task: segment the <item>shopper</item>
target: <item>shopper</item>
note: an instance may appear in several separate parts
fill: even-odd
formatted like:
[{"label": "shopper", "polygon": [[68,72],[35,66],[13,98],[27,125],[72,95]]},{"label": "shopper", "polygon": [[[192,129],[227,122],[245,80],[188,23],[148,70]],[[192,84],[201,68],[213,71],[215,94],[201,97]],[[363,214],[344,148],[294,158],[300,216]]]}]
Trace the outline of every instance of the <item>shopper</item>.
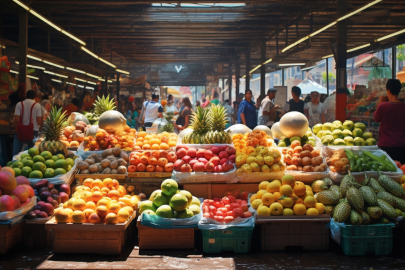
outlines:
[{"label": "shopper", "polygon": [[291,91],[292,95],[293,98],[286,102],[284,106],[282,115],[286,114],[287,112],[296,111],[301,112],[303,115],[304,113],[304,107],[305,103],[304,101],[300,99],[301,91],[300,87],[294,86]]},{"label": "shopper", "polygon": [[51,103],[48,99],[44,99],[40,102],[42,113],[42,114],[44,121],[49,114],[51,110],[52,106],[51,107]]},{"label": "shopper", "polygon": [[229,101],[228,99],[224,101],[223,105],[226,111],[226,117],[228,121],[228,122],[225,126],[226,129],[232,125],[233,125],[233,117],[232,117],[234,113],[234,110],[231,105],[230,107]]},{"label": "shopper", "polygon": [[144,104],[145,111],[144,116],[143,122],[145,127],[151,127],[154,121],[159,118],[163,118],[163,108],[159,102],[158,104],[159,96],[160,95],[152,94],[152,100],[150,101],[146,101]]},{"label": "shopper", "polygon": [[176,115],[179,113],[179,110],[174,103],[174,98],[172,94],[169,94],[167,97],[166,113],[172,112],[173,113]]},{"label": "shopper", "polygon": [[269,88],[267,92],[267,96],[262,100],[258,115],[259,119],[258,120],[258,124],[261,125],[265,125],[270,121],[274,122],[276,117],[276,111],[279,107],[278,105],[274,105],[273,101],[276,95],[277,89],[273,88]]},{"label": "shopper", "polygon": [[198,107],[201,107],[200,101],[196,101],[196,103],[194,107],[194,111],[197,111]]},{"label": "shopper", "polygon": [[323,105],[320,101],[320,95],[318,92],[314,91],[310,93],[311,101],[305,104],[304,108],[304,112],[307,117],[309,121],[309,126],[313,127],[313,126],[317,124],[321,124],[325,123],[325,118]]},{"label": "shopper", "polygon": [[63,111],[65,111],[66,112],[68,117],[72,114],[71,113],[75,112],[79,112],[79,99],[77,98],[73,98],[70,103],[69,105],[68,103],[68,105],[64,107]]},{"label": "shopper", "polygon": [[183,106],[179,113],[179,117],[177,119],[173,124],[173,125],[177,130],[177,132],[180,132],[188,127],[190,123],[190,116],[192,113],[192,105],[188,97],[184,98],[183,99]]},{"label": "shopper", "polygon": [[335,121],[336,117],[336,90],[334,90],[330,96],[325,99],[323,105],[325,122],[331,122]]},{"label": "shopper", "polygon": [[[16,133],[14,134],[13,151],[13,156],[17,155],[22,149],[23,144],[27,143],[29,149],[35,145],[33,141],[34,137],[38,137],[38,133],[42,125],[43,121],[42,113],[42,109],[41,105],[34,100],[37,95],[35,91],[29,90],[26,95],[26,100],[19,102],[16,106],[14,116],[14,124],[16,128]],[[33,131],[32,135],[28,133]]]},{"label": "shopper", "polygon": [[139,116],[137,108],[137,104],[134,102],[130,102],[132,103],[128,103],[128,106],[126,114],[127,124],[130,128],[135,128],[137,131],[140,125]]},{"label": "shopper", "polygon": [[248,89],[245,93],[245,99],[240,103],[238,111],[238,122],[239,124],[243,124],[247,126],[251,129],[254,129],[257,125],[257,121],[256,108],[254,103],[252,100],[252,91]]},{"label": "shopper", "polygon": [[[374,113],[374,119],[378,124],[380,122],[378,147],[387,152],[391,158],[405,164],[405,123],[404,119],[405,113],[405,105],[402,101],[398,99],[398,95],[401,89],[401,82],[396,79],[389,79],[386,84],[387,96],[380,96],[378,108]],[[388,101],[384,102],[388,97]]]},{"label": "shopper", "polygon": [[216,105],[220,104],[219,97],[219,96],[218,92],[214,90],[213,94],[213,98],[210,103],[210,104],[214,104]]}]

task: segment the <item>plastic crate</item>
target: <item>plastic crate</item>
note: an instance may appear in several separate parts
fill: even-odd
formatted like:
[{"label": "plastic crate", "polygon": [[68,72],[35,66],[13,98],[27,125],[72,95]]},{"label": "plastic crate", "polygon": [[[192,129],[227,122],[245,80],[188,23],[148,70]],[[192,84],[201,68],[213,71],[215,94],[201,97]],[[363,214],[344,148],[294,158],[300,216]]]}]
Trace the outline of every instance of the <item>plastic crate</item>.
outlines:
[{"label": "plastic crate", "polygon": [[363,256],[369,253],[373,253],[376,255],[388,255],[392,253],[393,245],[393,231],[394,223],[388,224],[362,225],[347,225],[341,229],[341,246],[345,254],[351,256]]},{"label": "plastic crate", "polygon": [[231,227],[227,229],[217,230],[202,230],[203,244],[203,249],[204,253],[220,253],[223,251],[232,251],[236,253],[248,253],[251,248],[251,243],[252,235],[254,228],[250,227]]}]

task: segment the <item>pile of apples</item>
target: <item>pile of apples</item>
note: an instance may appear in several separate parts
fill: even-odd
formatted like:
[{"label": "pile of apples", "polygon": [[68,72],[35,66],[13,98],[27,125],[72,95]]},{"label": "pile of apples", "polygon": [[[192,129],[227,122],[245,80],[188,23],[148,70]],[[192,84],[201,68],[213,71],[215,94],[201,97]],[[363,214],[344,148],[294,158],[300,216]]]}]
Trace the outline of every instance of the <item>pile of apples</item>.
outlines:
[{"label": "pile of apples", "polygon": [[240,198],[241,199],[237,199],[233,196],[226,196],[222,198],[213,198],[212,200],[208,199],[204,200],[202,207],[203,211],[203,217],[214,219],[215,221],[223,223],[228,223],[233,221],[237,218],[247,218],[252,216],[248,209],[247,200],[248,196],[247,192],[242,192]]},{"label": "pile of apples", "polygon": [[130,164],[128,168],[128,172],[173,172],[174,163],[177,159],[177,155],[172,151],[160,150],[147,150],[145,151],[135,152],[131,152],[129,160]]},{"label": "pile of apples", "polygon": [[217,173],[228,172],[234,169],[235,157],[236,152],[235,148],[226,145],[222,145],[214,146],[209,149],[200,149],[190,148],[184,145],[178,145],[176,148],[176,153],[177,159],[174,164],[174,170],[181,172],[213,172]]}]

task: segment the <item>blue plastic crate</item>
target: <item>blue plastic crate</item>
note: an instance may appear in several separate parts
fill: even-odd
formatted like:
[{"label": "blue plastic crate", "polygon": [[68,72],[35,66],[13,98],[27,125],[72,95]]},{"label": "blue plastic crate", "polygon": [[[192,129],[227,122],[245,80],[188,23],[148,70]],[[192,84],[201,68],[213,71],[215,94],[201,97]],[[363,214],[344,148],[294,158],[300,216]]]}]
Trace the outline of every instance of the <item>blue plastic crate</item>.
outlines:
[{"label": "blue plastic crate", "polygon": [[202,230],[203,244],[203,249],[204,253],[220,253],[223,251],[232,251],[236,253],[248,253],[251,248],[251,240],[254,227],[231,227],[230,228],[217,230]]},{"label": "blue plastic crate", "polygon": [[393,233],[393,227],[395,227],[396,226],[392,223],[388,224],[384,224],[362,225],[344,225],[346,226],[341,228],[341,236],[349,238],[369,238],[386,236],[387,237],[392,237]]}]

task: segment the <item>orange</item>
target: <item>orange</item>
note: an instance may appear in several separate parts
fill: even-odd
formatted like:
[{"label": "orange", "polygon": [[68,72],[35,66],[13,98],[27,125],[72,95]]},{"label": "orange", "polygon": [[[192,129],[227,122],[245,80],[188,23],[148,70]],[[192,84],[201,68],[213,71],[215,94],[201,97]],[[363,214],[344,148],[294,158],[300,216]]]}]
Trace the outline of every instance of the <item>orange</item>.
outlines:
[{"label": "orange", "polygon": [[119,201],[118,203],[121,208],[122,208],[128,205],[125,204],[125,202]]},{"label": "orange", "polygon": [[140,131],[138,134],[138,138],[140,137],[144,137],[148,134],[144,131]]},{"label": "orange", "polygon": [[71,216],[72,223],[85,223],[86,221],[86,216],[84,212],[80,211],[74,211]]},{"label": "orange", "polygon": [[275,197],[275,201],[278,201],[279,198],[282,197],[281,193],[279,192],[274,192],[273,194]]},{"label": "orange", "polygon": [[115,187],[115,189],[118,189],[119,185],[119,182],[115,179],[113,179],[113,187]]},{"label": "orange", "polygon": [[152,145],[151,149],[154,150],[159,150],[160,148],[159,144],[156,143]]},{"label": "orange", "polygon": [[117,203],[111,203],[109,207],[108,208],[108,213],[113,213],[117,214],[118,212],[121,208],[119,204]]},{"label": "orange", "polygon": [[91,213],[89,217],[88,218],[88,222],[91,223],[95,224],[97,223],[101,223],[101,218],[96,214],[98,213]]},{"label": "orange", "polygon": [[96,191],[100,191],[100,189],[97,185],[95,188],[94,186],[91,190],[92,193]]},{"label": "orange", "polygon": [[295,204],[293,207],[293,211],[295,215],[305,215],[306,213],[306,209],[305,205],[298,203],[300,204]]},{"label": "orange", "polygon": [[118,220],[119,223],[123,223],[127,221],[129,217],[129,214],[127,210],[125,209],[120,209],[117,214]]},{"label": "orange", "polygon": [[90,216],[92,213],[95,213],[95,208],[94,210],[92,209],[85,209],[83,212],[88,220]]},{"label": "orange", "polygon": [[114,224],[118,223],[118,218],[116,214],[114,213],[109,213],[109,215],[108,213],[106,217],[105,215],[105,223],[110,224]]},{"label": "orange", "polygon": [[103,188],[103,184],[101,180],[99,179],[97,179],[92,182],[92,186],[90,187],[96,187],[96,186],[100,188],[100,189]]},{"label": "orange", "polygon": [[133,208],[129,206],[124,206],[126,207],[121,208],[127,210],[129,214],[129,216],[131,216],[135,213],[134,212]]},{"label": "orange", "polygon": [[81,199],[78,199],[74,200],[74,201],[72,205],[72,209],[74,210],[78,210],[82,211],[86,209],[86,204],[85,200]]},{"label": "orange", "polygon": [[110,201],[106,199],[102,199],[97,202],[97,206],[104,206],[109,207],[110,203]]},{"label": "orange", "polygon": [[120,198],[120,194],[119,191],[113,190],[112,190],[108,193],[108,197],[110,197],[110,198],[118,200]]},{"label": "orange", "polygon": [[94,180],[90,178],[84,180],[83,185],[91,188],[92,186],[92,182],[93,184]]},{"label": "orange", "polygon": [[119,202],[124,202],[127,206],[131,206],[132,207],[131,199],[127,197],[122,197],[124,198],[119,198]]},{"label": "orange", "polygon": [[302,196],[306,194],[306,189],[305,185],[301,182],[296,181],[295,184],[294,189],[293,187],[294,194],[296,194],[298,196]]},{"label": "orange", "polygon": [[146,150],[147,149],[151,149],[151,146],[148,144],[144,144],[142,147],[142,149]]},{"label": "orange", "polygon": [[265,190],[259,190],[256,194],[256,198],[258,199],[262,199],[262,197],[265,193],[269,193]]},{"label": "orange", "polygon": [[[169,147],[174,147],[178,144],[177,143],[176,141],[169,141]],[[166,148],[165,150],[167,150]]]},{"label": "orange", "polygon": [[113,181],[111,178],[107,178],[103,180],[103,186],[108,188],[110,189],[114,186]]},{"label": "orange", "polygon": [[108,213],[107,207],[102,205],[101,205],[97,207],[96,210],[97,215],[102,219],[104,219],[104,218]]},{"label": "orange", "polygon": [[79,196],[79,198],[85,200],[86,202],[91,201],[92,201],[92,193],[89,191],[83,191]]},{"label": "orange", "polygon": [[88,202],[86,202],[86,209],[90,209],[95,210],[96,208],[96,204],[94,202],[90,201]]}]

